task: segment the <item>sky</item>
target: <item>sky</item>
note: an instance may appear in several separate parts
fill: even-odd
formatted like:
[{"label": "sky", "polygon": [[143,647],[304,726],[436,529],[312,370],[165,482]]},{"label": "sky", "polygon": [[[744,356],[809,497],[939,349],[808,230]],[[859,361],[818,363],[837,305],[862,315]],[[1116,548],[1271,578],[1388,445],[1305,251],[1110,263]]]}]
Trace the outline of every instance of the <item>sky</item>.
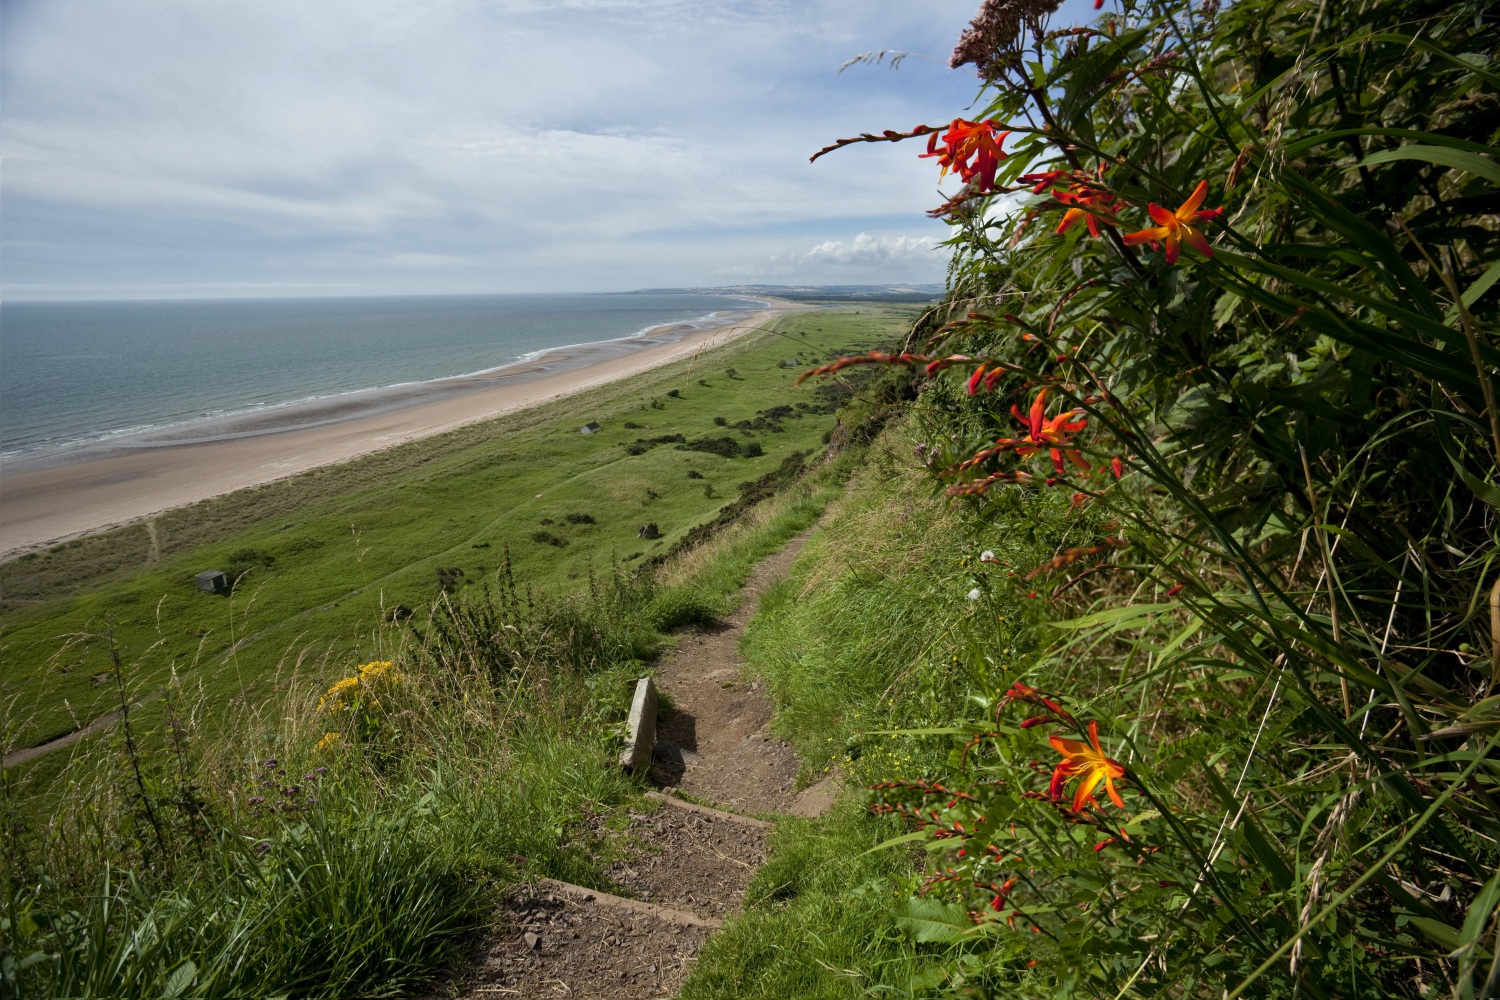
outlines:
[{"label": "sky", "polygon": [[[923,214],[942,200],[935,161],[918,159],[922,141],[854,146],[809,164],[808,155],[840,136],[944,121],[973,111],[978,88],[971,70],[949,70],[946,59],[979,0],[150,0],[0,0],[0,293],[6,300],[604,291],[741,284],[941,282],[946,227]],[[854,56],[883,49],[912,52],[899,66],[839,66]]]}]

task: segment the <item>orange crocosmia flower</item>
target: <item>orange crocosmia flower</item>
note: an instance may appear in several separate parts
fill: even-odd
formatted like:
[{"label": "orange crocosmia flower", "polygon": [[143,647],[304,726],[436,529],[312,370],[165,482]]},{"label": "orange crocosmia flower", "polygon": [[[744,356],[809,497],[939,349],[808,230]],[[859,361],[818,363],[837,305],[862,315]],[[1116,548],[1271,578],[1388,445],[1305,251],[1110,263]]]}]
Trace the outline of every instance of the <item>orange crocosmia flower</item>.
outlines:
[{"label": "orange crocosmia flower", "polygon": [[1000,123],[993,120],[982,122],[954,119],[946,131],[932,134],[924,157],[938,157],[944,177],[950,169],[956,171],[964,182],[969,183],[978,178],[978,191],[982,193],[993,189],[995,176],[999,163],[1008,157],[1001,147],[1009,131],[1000,129]]},{"label": "orange crocosmia flower", "polygon": [[1045,404],[1048,388],[1044,387],[1035,398],[1028,414],[1023,417],[1016,406],[1012,408],[1013,415],[1024,422],[1029,430],[1026,437],[1015,442],[1014,449],[1018,455],[1024,458],[1045,450],[1049,452],[1057,475],[1062,477],[1066,471],[1063,461],[1064,457],[1086,472],[1092,468],[1073,444],[1071,436],[1086,427],[1087,419],[1073,420],[1083,411],[1075,409],[1062,412],[1050,418],[1045,418]]},{"label": "orange crocosmia flower", "polygon": [[1098,238],[1100,234],[1100,223],[1113,226],[1117,224],[1113,214],[1116,208],[1114,194],[1108,190],[1080,184],[1069,191],[1055,190],[1052,195],[1058,202],[1068,207],[1055,232],[1060,235],[1081,220],[1085,220],[1091,236]]},{"label": "orange crocosmia flower", "polygon": [[1218,218],[1224,209],[1199,210],[1207,194],[1207,180],[1202,180],[1191,195],[1174,213],[1153,203],[1149,203],[1148,210],[1157,226],[1126,235],[1122,238],[1127,245],[1148,243],[1155,247],[1157,243],[1165,243],[1165,259],[1168,264],[1174,264],[1178,258],[1181,245],[1185,243],[1208,258],[1214,256],[1205,234],[1195,225]]},{"label": "orange crocosmia flower", "polygon": [[1107,190],[1101,190],[1096,187],[1086,187],[1081,184],[1072,190],[1055,190],[1051,196],[1069,207],[1062,215],[1062,222],[1058,222],[1058,234],[1062,235],[1082,218],[1089,221],[1089,235],[1097,239],[1100,234],[1100,223],[1109,226],[1115,225],[1115,195]]},{"label": "orange crocosmia flower", "polygon": [[1114,780],[1124,776],[1124,767],[1103,753],[1099,743],[1097,721],[1090,721],[1088,727],[1090,742],[1086,743],[1054,735],[1049,737],[1049,742],[1064,758],[1053,772],[1050,789],[1051,798],[1055,801],[1061,798],[1064,783],[1078,776],[1081,780],[1074,794],[1073,808],[1079,812],[1088,804],[1096,805],[1093,799],[1093,792],[1102,781],[1112,802],[1123,809],[1124,803],[1114,785]]}]

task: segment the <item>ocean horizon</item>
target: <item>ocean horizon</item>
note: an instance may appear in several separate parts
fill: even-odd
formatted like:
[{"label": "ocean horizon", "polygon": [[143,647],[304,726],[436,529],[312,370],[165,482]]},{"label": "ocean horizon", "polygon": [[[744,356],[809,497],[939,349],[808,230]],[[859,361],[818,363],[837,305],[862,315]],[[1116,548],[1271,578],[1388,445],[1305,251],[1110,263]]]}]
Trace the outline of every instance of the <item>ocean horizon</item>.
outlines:
[{"label": "ocean horizon", "polygon": [[749,314],[764,302],[724,294],[644,292],[320,298],[21,302],[0,304],[0,460],[9,466],[45,464],[104,451],[211,440],[327,422],[483,387],[477,377],[546,360],[536,371],[575,367]]}]

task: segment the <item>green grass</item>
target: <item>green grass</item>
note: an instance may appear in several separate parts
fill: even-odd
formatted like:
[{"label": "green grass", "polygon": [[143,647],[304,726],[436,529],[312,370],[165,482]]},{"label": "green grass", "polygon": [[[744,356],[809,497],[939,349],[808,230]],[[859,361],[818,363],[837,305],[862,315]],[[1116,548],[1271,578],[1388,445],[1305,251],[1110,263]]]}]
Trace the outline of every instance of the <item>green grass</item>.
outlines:
[{"label": "green grass", "polygon": [[[160,555],[150,565],[145,526],[132,526],[11,561],[0,568],[6,671],[0,696],[14,707],[6,738],[11,748],[45,742],[117,706],[103,634],[109,633],[123,654],[133,693],[150,694],[174,672],[201,688],[207,708],[257,703],[293,671],[324,672],[381,654],[379,619],[402,607],[421,613],[438,595],[443,578],[457,591],[490,585],[508,550],[515,575],[537,586],[577,586],[618,559],[629,565],[663,552],[795,451],[819,452],[834,419],[812,387],[792,389],[797,370],[778,367],[792,353],[808,360],[881,341],[899,329],[911,310],[866,308],[794,313],[765,333],[607,387],[501,419],[159,516],[155,521]],[[762,447],[760,457],[732,457],[660,444],[632,456],[627,444],[677,433],[692,442],[717,436]],[[197,593],[192,576],[205,567],[241,573],[231,597]],[[733,427],[779,405],[792,413],[745,432]],[[663,538],[644,542],[636,534],[645,522],[657,522]],[[587,419],[604,425],[597,435],[576,432]]]},{"label": "green grass", "polygon": [[757,874],[747,893],[748,909],[710,938],[681,994],[684,1000],[729,998],[866,997],[873,987],[883,987],[886,995],[903,995],[933,975],[933,962],[913,946],[891,908],[892,886],[915,884],[908,858],[899,851],[864,853],[884,839],[900,832],[895,823],[878,821],[855,802],[846,800],[828,817],[818,820],[782,819],[773,835],[770,859]]},{"label": "green grass", "polygon": [[[416,626],[370,624],[401,676],[375,692],[380,704],[350,714],[317,707],[326,681],[314,676],[284,677],[270,703],[206,710],[208,693],[178,685],[157,706],[171,709],[173,728],[144,711],[132,716],[133,754],[118,726],[71,756],[45,822],[25,793],[37,769],[0,771],[0,889],[0,996],[375,996],[418,991],[446,968],[460,967],[503,891],[522,877],[548,876],[605,889],[623,809],[638,803],[639,785],[614,766],[631,685],[669,638],[662,631],[727,609],[757,562],[815,523],[863,459],[857,446],[790,482],[692,549],[681,551],[647,573],[595,574],[582,589],[517,586],[503,575],[492,592],[472,587],[449,596]],[[839,421],[857,430],[867,418],[861,407],[844,408]],[[834,885],[834,873],[804,889],[808,899]],[[342,734],[326,748],[318,745],[328,730]]]},{"label": "green grass", "polygon": [[[1028,631],[1019,606],[966,599],[981,572],[974,530],[956,507],[925,488],[923,471],[911,466],[911,420],[893,426],[860,456],[850,481],[794,564],[792,575],[763,594],[740,647],[752,671],[767,679],[776,707],[774,730],[793,745],[803,762],[802,784],[835,769],[846,787],[833,811],[823,818],[779,823],[769,859],[750,889],[747,910],[709,941],[683,993],[684,997],[930,996],[974,973],[973,950],[987,945],[922,940],[921,911],[905,903],[923,881],[922,852],[907,845],[871,851],[910,827],[867,810],[868,784],[928,778],[951,767],[952,737],[891,735],[890,730],[944,727],[962,718],[969,693],[993,693],[1024,674]],[[1039,551],[1052,543],[1049,533],[1067,507],[1047,511],[1044,496],[1032,512],[1034,534],[1017,533],[1009,557]],[[1009,656],[997,663],[962,655],[978,635],[1002,637]]]}]

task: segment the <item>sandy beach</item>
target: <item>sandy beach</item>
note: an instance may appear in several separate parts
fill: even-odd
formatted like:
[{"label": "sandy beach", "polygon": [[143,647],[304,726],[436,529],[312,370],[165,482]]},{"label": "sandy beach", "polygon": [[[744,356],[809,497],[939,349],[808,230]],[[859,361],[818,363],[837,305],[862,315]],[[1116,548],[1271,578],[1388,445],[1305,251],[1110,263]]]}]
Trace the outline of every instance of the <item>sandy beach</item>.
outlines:
[{"label": "sandy beach", "polygon": [[278,429],[285,416],[248,417],[214,438],[179,443],[166,438],[141,446],[44,467],[6,470],[0,478],[0,559],[139,520],[202,500],[288,477],[584,391],[721,345],[763,326],[789,308],[778,305],[717,327],[682,326],[653,331],[639,346],[618,340],[592,364],[587,347],[553,352],[528,363],[469,378],[440,380],[420,388],[429,401],[387,400],[383,411],[352,410],[353,415],[325,408],[311,425]]}]

